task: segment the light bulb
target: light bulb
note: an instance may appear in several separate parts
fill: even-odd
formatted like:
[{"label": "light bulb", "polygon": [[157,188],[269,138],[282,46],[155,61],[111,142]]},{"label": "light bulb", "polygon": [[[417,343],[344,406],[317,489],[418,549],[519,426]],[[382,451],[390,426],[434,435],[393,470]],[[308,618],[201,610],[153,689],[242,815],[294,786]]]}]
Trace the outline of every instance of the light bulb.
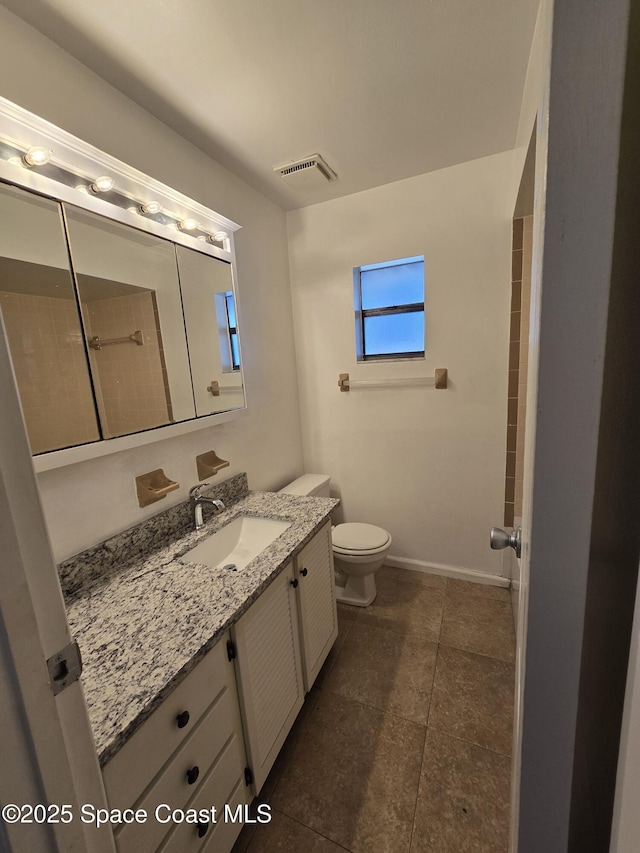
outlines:
[{"label": "light bulb", "polygon": [[213,234],[213,240],[217,242],[223,242],[228,238],[228,234],[224,231],[218,231]]},{"label": "light bulb", "polygon": [[50,151],[42,146],[37,146],[29,149],[23,156],[22,161],[27,167],[41,166],[47,163],[50,159]]},{"label": "light bulb", "polygon": [[144,215],[151,215],[161,213],[162,207],[159,202],[155,201],[151,201],[141,204],[139,208],[139,212]]},{"label": "light bulb", "polygon": [[182,220],[177,223],[179,229],[185,231],[189,231],[194,230],[198,228],[198,222],[193,218],[187,218]]},{"label": "light bulb", "polygon": [[91,188],[95,193],[102,192],[107,192],[111,190],[114,185],[114,181],[111,177],[105,176],[100,176],[91,184]]}]

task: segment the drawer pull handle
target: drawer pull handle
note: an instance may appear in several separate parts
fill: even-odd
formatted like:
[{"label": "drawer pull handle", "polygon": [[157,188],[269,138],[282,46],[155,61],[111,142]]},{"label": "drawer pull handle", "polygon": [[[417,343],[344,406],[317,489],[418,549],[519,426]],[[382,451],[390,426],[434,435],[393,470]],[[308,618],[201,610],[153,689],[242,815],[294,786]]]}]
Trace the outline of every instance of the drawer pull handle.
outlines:
[{"label": "drawer pull handle", "polygon": [[306,577],[308,573],[308,570],[305,566],[300,572],[300,574],[304,577]]},{"label": "drawer pull handle", "polygon": [[199,767],[196,765],[187,771],[186,775],[188,784],[191,785],[195,783],[199,776]]},{"label": "drawer pull handle", "polygon": [[297,588],[299,583],[298,579],[296,578],[292,580],[291,579],[290,583],[292,587]]},{"label": "drawer pull handle", "polygon": [[199,822],[197,825],[197,833],[199,838],[204,837],[208,830],[209,826],[209,822]]},{"label": "drawer pull handle", "polygon": [[190,717],[189,712],[185,710],[177,715],[176,720],[178,728],[184,728],[189,722]]}]

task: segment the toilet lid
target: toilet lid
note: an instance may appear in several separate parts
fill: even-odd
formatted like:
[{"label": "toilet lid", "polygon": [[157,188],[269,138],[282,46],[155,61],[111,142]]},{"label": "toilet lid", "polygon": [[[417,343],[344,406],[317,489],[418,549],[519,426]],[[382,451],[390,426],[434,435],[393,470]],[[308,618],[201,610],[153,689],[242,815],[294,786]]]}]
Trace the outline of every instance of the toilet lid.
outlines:
[{"label": "toilet lid", "polygon": [[370,551],[382,548],[389,543],[390,536],[387,531],[374,525],[363,523],[343,523],[332,529],[332,542],[335,550],[354,551]]}]

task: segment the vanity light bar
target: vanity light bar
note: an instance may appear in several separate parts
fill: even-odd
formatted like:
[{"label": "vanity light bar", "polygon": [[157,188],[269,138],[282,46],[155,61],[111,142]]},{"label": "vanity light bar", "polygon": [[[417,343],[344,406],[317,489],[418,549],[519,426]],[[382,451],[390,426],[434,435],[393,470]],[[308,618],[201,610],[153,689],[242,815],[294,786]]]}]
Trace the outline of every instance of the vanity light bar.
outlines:
[{"label": "vanity light bar", "polygon": [[209,243],[221,245],[225,251],[229,251],[228,232],[220,230],[210,233],[202,228],[195,216],[178,217],[165,211],[162,204],[158,200],[140,201],[130,198],[124,191],[117,187],[114,178],[106,174],[100,175],[93,180],[52,159],[51,150],[43,146],[21,147],[5,138],[0,140],[0,158],[14,165],[31,170],[36,170],[45,177],[73,188],[79,192],[100,195],[109,193],[108,198],[103,196],[103,201],[146,218],[153,218],[158,224],[178,229],[187,235]]},{"label": "vanity light bar", "polygon": [[[112,197],[108,201],[131,212],[144,216],[162,216],[158,223],[176,227],[181,231],[188,233],[201,231],[198,220],[194,217],[179,218],[163,211],[162,205],[157,201],[141,202],[132,206],[130,198],[120,191],[117,196],[121,203]],[[51,162],[51,152],[43,147],[31,147],[18,161],[29,168],[51,164],[56,170],[72,177],[74,181],[82,177],[69,171],[68,167],[58,166]],[[83,193],[92,192],[97,194],[110,192],[114,190],[115,182],[113,178],[107,175],[103,175],[88,183],[75,184],[75,189]],[[201,233],[198,239],[213,243],[223,243],[229,238],[226,231],[218,231],[213,234]]]},{"label": "vanity light bar", "polygon": [[[233,255],[233,233],[241,226],[206,206],[73,135],[5,98],[0,95],[0,171],[2,179],[55,197],[61,197],[60,188],[64,187],[63,200],[72,203],[75,197],[82,208],[95,209],[93,201],[85,199],[87,194],[101,201],[102,212],[106,212],[104,204],[110,205],[115,219],[122,219],[120,214],[131,209],[148,223],[141,228],[175,240],[187,245],[199,236],[218,244],[211,252],[221,250],[228,255]],[[198,228],[183,232],[177,225],[186,219],[195,219],[199,224]],[[109,190],[99,179],[109,177],[115,182]],[[173,229],[173,235],[162,233],[165,228]],[[223,238],[215,235],[223,231],[230,236]],[[59,189],[49,188],[49,183],[57,184]],[[79,190],[85,194],[85,198],[80,202]]]}]

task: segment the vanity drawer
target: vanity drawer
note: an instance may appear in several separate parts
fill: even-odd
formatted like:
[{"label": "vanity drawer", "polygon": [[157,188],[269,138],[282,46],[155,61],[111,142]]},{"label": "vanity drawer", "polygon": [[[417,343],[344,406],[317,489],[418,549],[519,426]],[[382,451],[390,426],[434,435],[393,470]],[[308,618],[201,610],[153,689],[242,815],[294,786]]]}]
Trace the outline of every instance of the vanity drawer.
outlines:
[{"label": "vanity drawer", "polygon": [[221,639],[152,714],[103,768],[103,777],[109,807],[120,809],[131,807],[174,752],[194,730],[200,717],[226,687],[235,691],[235,677],[232,663],[228,660],[225,634]]},{"label": "vanity drawer", "polygon": [[[211,767],[233,737],[239,738],[241,731],[236,694],[225,687],[212,706],[206,713],[183,744],[137,803],[135,807],[145,809],[149,817],[145,824],[134,823],[122,826],[115,836],[118,853],[138,853],[143,849],[155,849],[171,826],[157,821],[154,816],[156,807],[161,804],[168,804],[172,809],[184,807],[188,800],[193,797],[203,783]],[[244,771],[243,756],[232,769],[231,781],[237,779]],[[194,773],[197,767],[196,777],[190,785],[187,776],[188,772]]]},{"label": "vanity drawer", "polygon": [[[206,840],[209,833],[205,837],[205,844],[199,853],[224,853],[231,850],[244,824],[242,823],[221,822],[215,827],[208,840]],[[227,800],[232,812],[239,806],[245,808],[250,801],[251,797],[247,795],[243,780],[241,780]]]},{"label": "vanity drawer", "polygon": [[244,806],[250,802],[252,796],[250,787],[246,786],[243,776],[243,749],[238,737],[234,737],[211,769],[201,788],[185,808],[210,811],[212,806],[216,808],[217,823],[210,824],[202,837],[198,835],[198,825],[184,822],[176,825],[159,848],[157,853],[194,853],[203,849],[217,853],[228,853],[243,825],[242,821],[236,824],[224,822],[225,804],[229,804],[233,810],[239,805]]}]

